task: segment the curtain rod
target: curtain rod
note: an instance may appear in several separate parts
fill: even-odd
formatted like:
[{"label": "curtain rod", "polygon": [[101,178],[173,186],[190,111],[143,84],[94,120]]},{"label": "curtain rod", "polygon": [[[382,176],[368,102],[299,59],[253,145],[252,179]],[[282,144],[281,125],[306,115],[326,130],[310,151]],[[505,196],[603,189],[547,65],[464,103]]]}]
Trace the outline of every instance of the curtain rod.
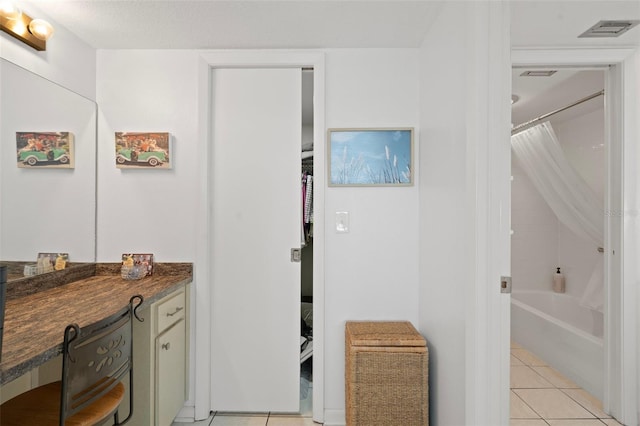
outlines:
[{"label": "curtain rod", "polygon": [[572,103],[571,104],[542,115],[536,118],[520,124],[514,127],[511,132],[512,135],[533,124],[543,120],[551,116],[568,109],[590,100],[605,94],[604,89],[598,92],[581,99]]}]

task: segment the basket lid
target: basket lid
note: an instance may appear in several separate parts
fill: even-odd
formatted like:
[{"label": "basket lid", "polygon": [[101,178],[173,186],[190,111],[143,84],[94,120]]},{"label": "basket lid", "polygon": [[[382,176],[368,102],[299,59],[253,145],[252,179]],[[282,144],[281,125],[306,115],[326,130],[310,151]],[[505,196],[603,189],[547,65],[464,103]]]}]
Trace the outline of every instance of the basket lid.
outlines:
[{"label": "basket lid", "polygon": [[410,322],[406,321],[347,321],[345,330],[351,345],[358,346],[389,346],[422,347],[426,346],[426,341],[418,332]]}]

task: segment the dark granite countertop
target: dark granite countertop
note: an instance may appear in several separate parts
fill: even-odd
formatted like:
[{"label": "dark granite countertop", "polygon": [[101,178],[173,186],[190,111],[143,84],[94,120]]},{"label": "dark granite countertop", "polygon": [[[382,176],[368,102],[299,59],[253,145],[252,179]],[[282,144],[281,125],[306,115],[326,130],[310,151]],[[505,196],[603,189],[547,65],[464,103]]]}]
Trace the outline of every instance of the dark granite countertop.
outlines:
[{"label": "dark granite countertop", "polygon": [[120,262],[119,263],[95,264],[91,275],[79,278],[77,276],[45,286],[36,279],[37,292],[18,292],[7,298],[4,328],[4,335],[0,368],[0,384],[6,383],[53,358],[61,353],[64,328],[70,323],[75,322],[81,327],[91,324],[116,312],[128,303],[131,296],[141,294],[145,299],[142,309],[184,286],[192,281],[192,263],[168,263],[154,264],[154,275],[138,280],[125,280],[120,277]]}]

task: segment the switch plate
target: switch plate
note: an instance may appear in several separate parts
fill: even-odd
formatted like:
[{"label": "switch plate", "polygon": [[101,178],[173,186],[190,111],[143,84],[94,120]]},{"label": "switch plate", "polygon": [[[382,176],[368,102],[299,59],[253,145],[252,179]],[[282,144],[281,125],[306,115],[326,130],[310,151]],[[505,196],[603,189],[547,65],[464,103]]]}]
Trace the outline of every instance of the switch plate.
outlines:
[{"label": "switch plate", "polygon": [[335,217],[335,228],[337,233],[348,233],[349,231],[349,212],[336,212]]}]

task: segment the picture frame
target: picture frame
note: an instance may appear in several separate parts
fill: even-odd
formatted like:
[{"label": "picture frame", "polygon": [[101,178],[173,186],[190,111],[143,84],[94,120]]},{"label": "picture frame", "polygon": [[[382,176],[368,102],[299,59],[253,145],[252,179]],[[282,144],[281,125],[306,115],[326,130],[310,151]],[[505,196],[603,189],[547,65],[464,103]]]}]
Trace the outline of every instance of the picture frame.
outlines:
[{"label": "picture frame", "polygon": [[154,258],[153,254],[149,253],[140,254],[130,253],[125,253],[121,255],[122,261],[122,266],[129,267],[138,267],[144,269],[144,276],[151,276],[153,273],[154,262],[153,258]]},{"label": "picture frame", "polygon": [[397,128],[336,128],[328,129],[327,141],[328,149],[328,184],[333,187],[344,186],[412,186],[414,182],[414,170],[413,166],[414,158],[414,127],[399,127]]},{"label": "picture frame", "polygon": [[38,253],[37,260],[37,264],[47,264],[51,266],[51,270],[60,270],[65,269],[69,259],[68,253],[44,253],[40,252],[42,253]]},{"label": "picture frame", "polygon": [[20,168],[55,168],[74,169],[74,141],[73,134],[69,132],[57,132],[45,131],[41,132],[33,131],[22,131],[16,133],[17,165]]},{"label": "picture frame", "polygon": [[170,150],[170,134],[167,132],[115,132],[115,157],[116,167],[122,169],[132,168],[159,169],[172,169]]}]

